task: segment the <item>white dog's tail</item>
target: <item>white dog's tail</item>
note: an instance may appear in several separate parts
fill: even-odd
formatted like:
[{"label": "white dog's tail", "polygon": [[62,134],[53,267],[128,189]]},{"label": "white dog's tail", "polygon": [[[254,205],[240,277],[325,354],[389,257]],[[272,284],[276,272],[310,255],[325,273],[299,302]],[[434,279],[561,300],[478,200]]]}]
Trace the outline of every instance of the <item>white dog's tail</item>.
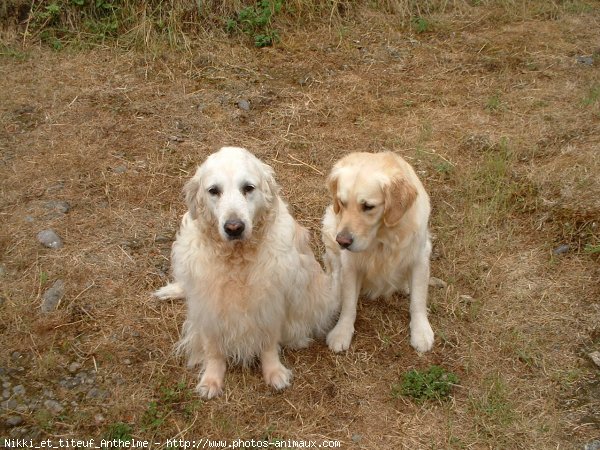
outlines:
[{"label": "white dog's tail", "polygon": [[182,287],[179,283],[175,282],[174,283],[170,283],[154,292],[153,295],[159,299],[163,300],[174,299],[184,299],[185,295],[184,291]]}]

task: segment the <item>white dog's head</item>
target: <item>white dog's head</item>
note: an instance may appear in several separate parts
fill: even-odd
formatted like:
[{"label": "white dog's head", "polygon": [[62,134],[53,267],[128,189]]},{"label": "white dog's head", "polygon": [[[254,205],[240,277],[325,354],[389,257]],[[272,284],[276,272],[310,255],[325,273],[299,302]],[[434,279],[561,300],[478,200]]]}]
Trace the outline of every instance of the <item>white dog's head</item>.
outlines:
[{"label": "white dog's head", "polygon": [[333,207],[337,223],[336,240],[341,248],[356,252],[366,251],[375,242],[379,233],[383,230],[395,227],[399,224],[407,210],[411,208],[417,197],[417,191],[414,185],[414,180],[409,179],[413,172],[405,161],[390,153],[353,153],[343,158],[335,164],[328,178],[328,186],[332,195]]},{"label": "white dog's head", "polygon": [[275,182],[273,169],[259,160],[247,150],[236,147],[223,147],[218,152],[211,154],[198,169],[193,177],[184,188],[187,205],[192,218],[202,221],[216,227],[219,235],[226,242],[248,240],[252,235],[253,229],[273,203],[277,195],[278,187]]}]

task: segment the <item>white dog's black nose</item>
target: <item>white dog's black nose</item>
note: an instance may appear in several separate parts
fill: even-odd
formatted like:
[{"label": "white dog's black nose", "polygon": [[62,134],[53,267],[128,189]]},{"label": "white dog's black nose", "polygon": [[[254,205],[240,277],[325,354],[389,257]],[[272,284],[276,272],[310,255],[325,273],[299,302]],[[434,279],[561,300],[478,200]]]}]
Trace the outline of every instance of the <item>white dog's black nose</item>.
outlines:
[{"label": "white dog's black nose", "polygon": [[225,222],[224,226],[224,230],[227,235],[231,238],[239,238],[242,234],[245,228],[245,223],[238,219],[230,220]]},{"label": "white dog's black nose", "polygon": [[341,231],[341,232],[337,234],[336,239],[341,248],[347,249],[348,248],[352,245],[353,241],[353,237],[352,236],[349,232],[345,231]]}]

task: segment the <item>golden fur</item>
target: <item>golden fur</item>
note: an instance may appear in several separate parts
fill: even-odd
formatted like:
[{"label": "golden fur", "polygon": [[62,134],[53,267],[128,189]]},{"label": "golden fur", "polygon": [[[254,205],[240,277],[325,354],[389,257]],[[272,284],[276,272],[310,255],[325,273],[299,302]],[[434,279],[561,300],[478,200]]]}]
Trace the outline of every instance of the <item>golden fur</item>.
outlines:
[{"label": "golden fur", "polygon": [[390,295],[399,290],[410,291],[411,333],[411,344],[419,352],[430,351],[435,337],[428,320],[426,306],[429,275],[429,259],[431,248],[428,230],[430,207],[429,197],[411,166],[398,155],[388,152],[375,154],[367,153],[351,153],[335,164],[328,179],[328,185],[332,195],[332,205],[327,209],[323,222],[323,238],[329,251],[337,251],[337,258],[330,258],[335,270],[341,270],[341,295],[342,307],[338,323],[327,337],[327,343],[332,350],[337,352],[349,349],[354,329],[358,296],[362,293],[372,298]]}]

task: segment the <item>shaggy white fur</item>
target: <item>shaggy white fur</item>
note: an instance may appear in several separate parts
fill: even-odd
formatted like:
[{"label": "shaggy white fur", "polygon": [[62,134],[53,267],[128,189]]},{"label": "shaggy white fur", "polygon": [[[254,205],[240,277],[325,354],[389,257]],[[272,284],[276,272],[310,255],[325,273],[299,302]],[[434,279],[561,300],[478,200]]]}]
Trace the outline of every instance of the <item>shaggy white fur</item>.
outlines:
[{"label": "shaggy white fur", "polygon": [[[172,250],[173,282],[155,292],[158,298],[185,298],[187,302],[187,317],[184,324],[180,348],[188,353],[190,366],[203,365],[203,372],[196,390],[207,399],[222,394],[224,376],[227,362],[247,364],[259,356],[265,381],[277,390],[288,387],[292,374],[279,360],[279,346],[305,347],[313,337],[327,333],[339,305],[337,275],[324,273],[309,247],[309,232],[292,218],[285,203],[279,196],[272,169],[243,148],[225,147],[207,158],[184,188],[188,207]],[[328,261],[336,257],[328,255]]]},{"label": "shaggy white fur", "polygon": [[430,209],[429,197],[413,169],[406,161],[396,154],[388,152],[375,154],[365,153],[353,153],[340,160],[333,168],[329,177],[329,186],[334,202],[326,211],[323,221],[323,239],[333,252],[337,241],[338,258],[331,261],[341,264],[341,276],[340,280],[342,304],[339,320],[327,337],[327,342],[331,350],[338,352],[349,349],[353,334],[359,292],[373,298],[388,296],[400,290],[410,294],[410,316],[411,344],[418,352],[425,352],[433,348],[434,334],[428,320],[426,307],[429,276],[429,261],[431,249],[428,228]]}]

